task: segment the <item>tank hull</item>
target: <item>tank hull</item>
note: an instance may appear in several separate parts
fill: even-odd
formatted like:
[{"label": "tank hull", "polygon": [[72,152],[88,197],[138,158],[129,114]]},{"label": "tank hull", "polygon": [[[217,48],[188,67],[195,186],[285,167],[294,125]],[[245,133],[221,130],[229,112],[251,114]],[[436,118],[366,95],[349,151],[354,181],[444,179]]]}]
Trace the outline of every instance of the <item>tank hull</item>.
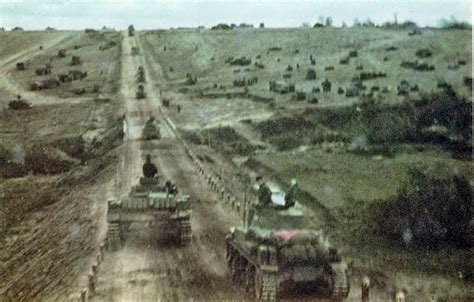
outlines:
[{"label": "tank hull", "polygon": [[152,178],[150,179],[142,178],[137,186],[133,187],[128,197],[120,199],[112,199],[108,200],[107,218],[108,228],[106,237],[108,247],[115,250],[120,247],[131,224],[134,223],[139,223],[147,225],[166,225],[166,230],[172,230],[176,238],[180,245],[185,245],[191,242],[192,238],[191,221],[191,210],[189,204],[189,196],[181,196],[174,194],[168,194],[163,187],[159,185],[158,179]]},{"label": "tank hull", "polygon": [[227,262],[229,273],[233,281],[244,287],[249,294],[253,295],[256,299],[269,300],[276,300],[279,294],[283,291],[293,291],[301,292],[303,289],[318,296],[325,297],[335,300],[343,300],[348,296],[349,288],[349,284],[347,278],[347,266],[342,262],[331,262],[327,260],[319,262],[314,259],[310,261],[299,263],[288,263],[283,254],[278,248],[239,238],[235,236],[229,235],[226,240],[227,250]]}]

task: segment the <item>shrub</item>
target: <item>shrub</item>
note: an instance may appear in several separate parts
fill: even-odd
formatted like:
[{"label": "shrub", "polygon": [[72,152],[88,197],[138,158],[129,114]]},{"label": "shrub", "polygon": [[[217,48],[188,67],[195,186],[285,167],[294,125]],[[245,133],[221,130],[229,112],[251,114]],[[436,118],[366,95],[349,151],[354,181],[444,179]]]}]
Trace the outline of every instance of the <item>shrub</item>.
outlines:
[{"label": "shrub", "polygon": [[379,203],[372,204],[369,209],[374,229],[381,234],[402,242],[432,248],[447,244],[464,247],[472,245],[470,239],[473,234],[470,224],[472,217],[472,192],[468,180],[463,176],[451,173],[444,167],[439,166],[432,169],[424,167],[411,169],[408,174],[408,180],[395,196]]},{"label": "shrub", "polygon": [[279,151],[285,151],[293,149],[299,147],[301,143],[301,139],[296,136],[292,135],[280,135],[282,136],[277,136],[270,139],[270,143],[275,146],[278,150]]}]

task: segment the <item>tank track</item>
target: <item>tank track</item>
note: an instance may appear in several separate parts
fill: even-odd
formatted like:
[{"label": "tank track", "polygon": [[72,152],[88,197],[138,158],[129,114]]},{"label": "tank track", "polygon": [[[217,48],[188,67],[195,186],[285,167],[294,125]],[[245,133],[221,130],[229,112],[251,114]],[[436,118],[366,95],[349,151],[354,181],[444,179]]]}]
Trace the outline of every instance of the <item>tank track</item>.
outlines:
[{"label": "tank track", "polygon": [[346,268],[338,266],[333,268],[334,273],[332,297],[336,300],[341,300],[346,299],[349,293],[349,284],[346,272]]},{"label": "tank track", "polygon": [[256,268],[251,264],[236,251],[232,247],[228,245],[226,258],[229,272],[234,282],[238,283],[244,286],[247,292],[251,292],[257,300],[274,301],[276,300],[278,289],[278,280],[277,273],[263,272],[258,268]]},{"label": "tank track", "polygon": [[256,290],[255,297],[258,299],[268,301],[275,301],[277,296],[278,286],[277,277],[275,273],[261,273],[261,275],[256,277],[256,278],[260,278],[260,282],[256,282]]},{"label": "tank track", "polygon": [[106,235],[108,249],[116,250],[117,249],[121,246],[121,228],[120,223],[109,223]]},{"label": "tank track", "polygon": [[192,238],[191,222],[188,217],[188,219],[186,219],[179,221],[180,235],[180,243],[181,245],[185,245],[191,242]]}]

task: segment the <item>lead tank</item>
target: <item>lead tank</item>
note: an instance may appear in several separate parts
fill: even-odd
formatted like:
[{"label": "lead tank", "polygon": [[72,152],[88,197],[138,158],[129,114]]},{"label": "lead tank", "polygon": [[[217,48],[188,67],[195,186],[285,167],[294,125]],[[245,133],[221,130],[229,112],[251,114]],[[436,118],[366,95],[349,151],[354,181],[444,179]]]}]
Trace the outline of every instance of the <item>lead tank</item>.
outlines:
[{"label": "lead tank", "polygon": [[324,242],[321,232],[304,228],[304,215],[301,207],[297,201],[293,207],[285,208],[272,206],[258,208],[254,210],[248,227],[242,226],[231,229],[226,239],[228,268],[233,281],[240,284],[257,299],[268,300],[275,300],[280,288],[290,286],[302,286],[313,289],[320,294],[335,300],[341,300],[347,298],[349,291],[349,285],[347,277],[347,265],[341,261],[336,249],[330,247]]},{"label": "lead tank", "polygon": [[180,195],[175,186],[170,183],[166,186],[162,186],[157,177],[141,177],[138,185],[133,187],[127,197],[120,199],[108,199],[107,220],[108,224],[107,237],[107,244],[109,248],[116,249],[120,246],[125,234],[132,223],[152,224],[164,226],[168,231],[174,234],[181,245],[186,245],[192,240],[191,221],[191,209],[188,195]]}]

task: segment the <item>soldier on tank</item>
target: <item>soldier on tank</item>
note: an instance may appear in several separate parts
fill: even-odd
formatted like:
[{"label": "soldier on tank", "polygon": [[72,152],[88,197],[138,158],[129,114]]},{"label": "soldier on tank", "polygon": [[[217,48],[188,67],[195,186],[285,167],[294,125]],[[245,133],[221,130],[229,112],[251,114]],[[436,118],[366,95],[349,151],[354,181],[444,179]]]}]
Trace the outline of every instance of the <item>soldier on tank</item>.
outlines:
[{"label": "soldier on tank", "polygon": [[146,125],[148,125],[153,124],[155,119],[154,116],[150,116],[148,120],[146,121]]},{"label": "soldier on tank", "polygon": [[151,156],[148,154],[146,157],[146,161],[144,165],[143,166],[143,175],[147,178],[153,178],[158,172],[157,167],[151,161]]},{"label": "soldier on tank", "polygon": [[178,192],[177,186],[173,184],[172,184],[170,180],[167,180],[165,183],[165,189],[167,193],[172,194],[177,194]]},{"label": "soldier on tank", "polygon": [[259,184],[258,195],[258,205],[261,206],[268,206],[272,204],[272,198],[271,200],[272,193],[268,186],[266,184],[261,176],[258,176],[256,179]]},{"label": "soldier on tank", "polygon": [[297,189],[298,189],[296,180],[294,179],[293,178],[291,182],[292,184],[291,188],[289,191],[285,196],[285,203],[284,208],[286,209],[291,207],[295,205]]}]

